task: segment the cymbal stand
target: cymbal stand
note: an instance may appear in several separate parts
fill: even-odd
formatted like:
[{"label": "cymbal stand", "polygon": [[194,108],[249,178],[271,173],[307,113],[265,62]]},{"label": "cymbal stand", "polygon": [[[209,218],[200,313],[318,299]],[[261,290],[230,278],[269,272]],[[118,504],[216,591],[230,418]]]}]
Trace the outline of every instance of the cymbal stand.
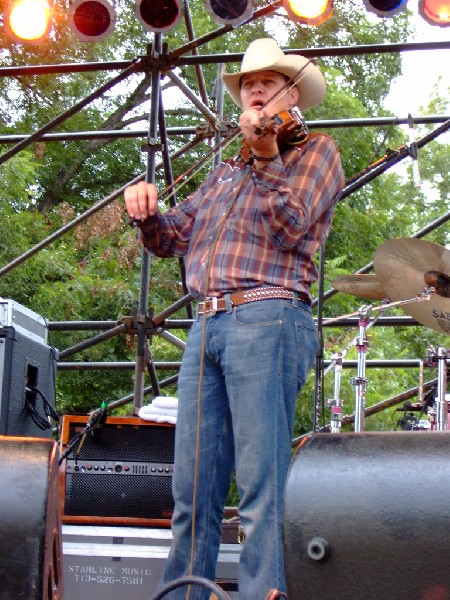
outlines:
[{"label": "cymbal stand", "polygon": [[[353,313],[335,318],[327,319],[323,320],[324,325],[336,322],[352,316],[359,315],[359,334],[355,339],[355,344],[358,354],[357,376],[351,379],[351,383],[355,386],[356,392],[356,404],[355,408],[354,429],[355,432],[362,432],[364,425],[365,403],[367,384],[367,380],[365,376],[366,358],[367,346],[368,348],[367,331],[369,326],[370,316],[372,311],[385,311],[390,308],[414,302],[429,300],[435,291],[434,287],[425,287],[420,294],[414,297],[406,299],[382,304],[377,306],[367,305],[363,305],[357,313]],[[338,394],[336,394],[336,387],[337,383],[335,380],[335,398],[332,402],[337,402]],[[339,399],[339,405],[342,411],[342,404]],[[336,376],[339,377],[339,387],[340,385],[340,373]]]},{"label": "cymbal stand", "polygon": [[431,358],[431,364],[435,365],[437,361],[438,373],[437,395],[434,404],[433,416],[435,421],[435,425],[434,430],[439,431],[446,431],[448,428],[448,402],[446,398],[447,378],[447,360],[449,356],[449,351],[444,348],[433,349],[433,348],[428,351],[427,355]]},{"label": "cymbal stand", "polygon": [[355,400],[355,418],[354,431],[359,432],[363,431],[364,425],[364,417],[367,382],[365,375],[366,359],[366,354],[369,343],[367,336],[367,329],[370,319],[371,306],[367,305],[363,305],[360,309],[359,328],[359,335],[357,339],[356,346],[358,356],[357,373],[356,377],[351,378],[351,383],[355,388],[356,397]]},{"label": "cymbal stand", "polygon": [[341,379],[343,364],[343,352],[339,352],[332,356],[335,377],[334,384],[334,398],[328,402],[331,408],[330,427],[330,433],[340,433],[343,416],[343,403],[340,397]]}]

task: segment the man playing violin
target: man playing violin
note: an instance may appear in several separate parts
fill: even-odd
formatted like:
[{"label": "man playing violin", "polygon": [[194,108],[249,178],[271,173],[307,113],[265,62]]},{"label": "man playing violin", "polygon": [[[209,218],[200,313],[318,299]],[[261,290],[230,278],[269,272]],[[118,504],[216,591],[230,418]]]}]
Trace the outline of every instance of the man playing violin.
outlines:
[{"label": "man playing violin", "polygon": [[[156,186],[142,182],[125,189],[125,203],[130,218],[137,221],[139,238],[149,252],[160,257],[186,256],[186,280],[190,291],[198,301],[198,317],[190,330],[179,375],[173,490],[175,506],[172,522],[173,541],[161,584],[192,574],[214,581],[224,509],[233,470],[239,494],[239,515],[245,538],[240,554],[239,577],[239,600],[260,600],[286,597],[281,526],[283,495],[290,460],[296,400],[317,355],[318,339],[311,311],[310,285],[318,278],[313,256],[325,240],[330,228],[333,211],[345,183],[337,146],[329,136],[320,134],[280,136],[283,126],[275,116],[298,109],[302,111],[323,101],[326,83],[318,68],[301,55],[285,55],[273,39],[266,38],[253,41],[245,52],[240,73],[223,73],[223,81],[234,102],[241,108],[240,127],[248,152],[215,167],[198,190],[164,214],[159,211]],[[211,592],[199,585],[191,585],[190,600],[207,600]],[[187,587],[179,587],[166,595],[169,600],[186,599]]]}]

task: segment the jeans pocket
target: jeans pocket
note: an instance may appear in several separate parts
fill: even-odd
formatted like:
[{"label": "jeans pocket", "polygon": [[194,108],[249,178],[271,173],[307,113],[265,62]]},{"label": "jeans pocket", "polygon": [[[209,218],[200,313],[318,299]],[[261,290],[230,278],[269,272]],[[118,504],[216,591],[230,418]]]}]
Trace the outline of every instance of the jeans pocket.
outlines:
[{"label": "jeans pocket", "polygon": [[265,326],[278,325],[283,322],[282,300],[272,299],[274,300],[263,300],[238,306],[234,309],[233,316],[236,323],[242,326]]}]

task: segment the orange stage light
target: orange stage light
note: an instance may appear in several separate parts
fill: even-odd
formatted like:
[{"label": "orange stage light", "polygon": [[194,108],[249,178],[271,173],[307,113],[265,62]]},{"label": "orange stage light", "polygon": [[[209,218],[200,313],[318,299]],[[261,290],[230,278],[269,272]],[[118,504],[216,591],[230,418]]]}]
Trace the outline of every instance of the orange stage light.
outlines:
[{"label": "orange stage light", "polygon": [[420,0],[419,5],[419,13],[429,24],[444,27],[450,25],[450,0]]},{"label": "orange stage light", "polygon": [[329,18],[333,11],[333,0],[284,0],[283,5],[289,16],[293,21],[298,23],[315,26],[319,25]]},{"label": "orange stage light", "polygon": [[37,43],[43,40],[48,34],[51,28],[51,9],[47,0],[15,0],[11,4],[6,14],[5,24],[8,35],[18,42],[28,42]]}]

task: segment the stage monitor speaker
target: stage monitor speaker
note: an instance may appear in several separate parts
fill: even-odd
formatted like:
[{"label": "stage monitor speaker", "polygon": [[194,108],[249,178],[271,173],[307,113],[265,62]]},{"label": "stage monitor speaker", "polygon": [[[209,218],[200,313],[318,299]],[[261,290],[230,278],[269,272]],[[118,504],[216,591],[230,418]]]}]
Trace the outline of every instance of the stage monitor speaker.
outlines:
[{"label": "stage monitor speaker", "polygon": [[61,523],[59,511],[58,448],[56,442],[44,439],[6,436],[0,436],[0,600],[57,600],[63,598],[62,571],[62,546]]},{"label": "stage monitor speaker", "polygon": [[308,436],[293,458],[286,485],[283,529],[288,597],[297,600],[345,600],[349,599],[368,600],[442,600],[450,598],[450,432],[414,432],[315,434]]},{"label": "stage monitor speaker", "polygon": [[[61,455],[67,455],[61,463],[60,472],[62,503],[62,519],[64,523],[147,525],[159,527],[169,527],[173,509],[172,483],[175,427],[171,424],[146,421],[136,417],[108,417],[104,424],[93,432],[82,435],[88,422],[88,417],[64,415],[61,432]],[[75,441],[73,448],[68,452],[69,446]]]},{"label": "stage monitor speaker", "polygon": [[53,427],[45,411],[45,401],[54,411],[55,403],[55,385],[56,361],[55,350],[47,345],[44,340],[20,327],[0,327],[0,435],[25,436],[51,438],[53,434]]}]

